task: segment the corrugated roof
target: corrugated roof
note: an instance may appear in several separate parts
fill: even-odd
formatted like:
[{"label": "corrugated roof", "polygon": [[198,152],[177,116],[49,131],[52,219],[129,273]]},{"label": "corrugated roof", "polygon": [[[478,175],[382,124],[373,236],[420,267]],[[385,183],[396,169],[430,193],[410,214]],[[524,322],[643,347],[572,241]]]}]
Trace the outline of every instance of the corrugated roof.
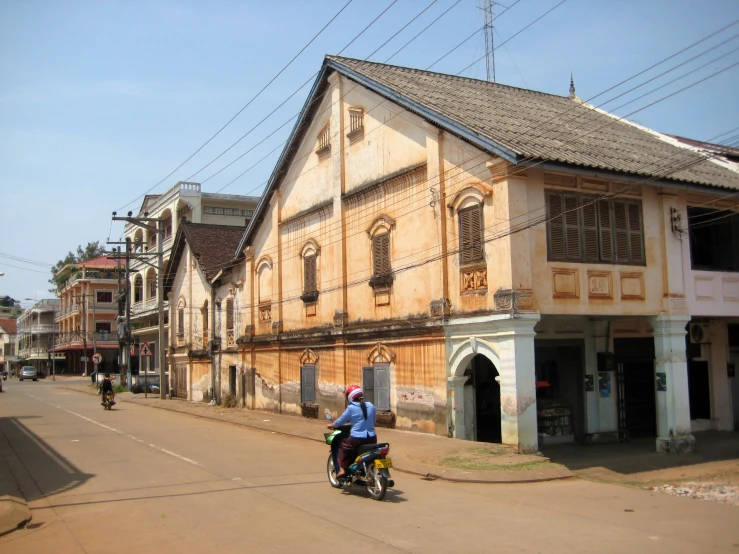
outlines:
[{"label": "corrugated roof", "polygon": [[345,74],[366,79],[418,106],[444,119],[455,122],[475,135],[499,145],[502,151],[513,153],[517,162],[542,160],[639,176],[654,177],[739,190],[739,173],[706,158],[692,149],[679,146],[665,136],[625,121],[570,98],[473,79],[328,55],[329,66]]},{"label": "corrugated roof", "polygon": [[0,319],[0,326],[7,334],[13,335],[17,334],[17,320],[13,319]]}]

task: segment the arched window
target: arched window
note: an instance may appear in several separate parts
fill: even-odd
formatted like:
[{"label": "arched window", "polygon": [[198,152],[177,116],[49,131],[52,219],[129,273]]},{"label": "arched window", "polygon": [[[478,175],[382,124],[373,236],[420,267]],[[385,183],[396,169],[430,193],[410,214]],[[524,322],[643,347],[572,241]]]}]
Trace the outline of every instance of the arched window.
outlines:
[{"label": "arched window", "polygon": [[203,323],[203,345],[207,345],[209,338],[209,303],[207,299],[205,299],[201,312]]},{"label": "arched window", "polygon": [[137,274],[134,279],[134,303],[140,303],[143,299],[143,280],[141,275]]},{"label": "arched window", "polygon": [[393,220],[386,216],[380,216],[370,227],[367,231],[370,237],[371,245],[371,252],[372,276],[370,280],[370,285],[376,289],[381,288],[389,289],[392,283],[393,279],[391,260],[391,231],[395,224]]},{"label": "arched window", "polygon": [[162,212],[161,217],[163,220],[162,224],[164,231],[163,241],[168,239],[171,238],[173,231],[172,214],[170,210],[167,209]]},{"label": "arched window", "polygon": [[157,277],[156,272],[152,267],[147,272],[147,299],[154,298],[156,297],[157,285]]},{"label": "arched window", "polygon": [[180,343],[184,342],[185,328],[185,310],[186,304],[184,299],[181,297],[177,304],[177,317],[176,334],[178,338]]},{"label": "arched window", "polygon": [[316,242],[311,239],[306,244],[301,252],[303,275],[303,293],[300,298],[306,303],[316,303],[318,296],[318,261],[320,250]]}]

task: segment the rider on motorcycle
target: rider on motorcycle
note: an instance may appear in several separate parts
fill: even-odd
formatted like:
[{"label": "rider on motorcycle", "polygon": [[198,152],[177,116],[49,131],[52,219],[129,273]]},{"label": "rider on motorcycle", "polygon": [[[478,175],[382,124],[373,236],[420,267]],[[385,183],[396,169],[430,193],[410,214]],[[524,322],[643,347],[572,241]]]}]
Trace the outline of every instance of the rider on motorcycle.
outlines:
[{"label": "rider on motorcycle", "polygon": [[110,379],[110,374],[106,373],[100,387],[102,392],[103,400],[105,399],[105,396],[108,392],[111,396],[111,405],[115,403],[115,394],[112,383]]},{"label": "rider on motorcycle", "polygon": [[347,469],[354,461],[356,449],[360,446],[367,444],[377,444],[377,438],[375,430],[376,409],[372,403],[364,401],[363,390],[358,385],[351,385],[346,389],[345,394],[348,404],[344,413],[327,428],[332,429],[351,422],[350,437],[343,441],[339,450],[338,459],[340,469],[336,477],[344,477]]}]

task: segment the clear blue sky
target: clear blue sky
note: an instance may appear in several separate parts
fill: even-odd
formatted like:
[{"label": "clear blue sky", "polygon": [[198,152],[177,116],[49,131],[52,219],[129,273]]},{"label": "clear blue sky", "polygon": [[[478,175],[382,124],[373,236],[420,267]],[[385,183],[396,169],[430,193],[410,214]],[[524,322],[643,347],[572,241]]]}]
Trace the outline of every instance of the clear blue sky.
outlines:
[{"label": "clear blue sky", "polygon": [[[10,255],[52,265],[80,243],[120,239],[122,225],[111,225],[111,212],[122,207],[136,211],[141,203],[137,198],[178,166],[264,86],[348,0],[152,1],[42,1],[0,0],[0,273],[0,294],[20,299],[49,297],[46,268],[14,260]],[[739,18],[739,0],[569,0],[496,51],[498,82],[566,96],[573,71],[579,97],[587,99]],[[202,152],[153,191],[160,192],[195,173],[259,121],[319,69],[325,53],[337,53],[393,0],[354,0],[331,26],[251,105]],[[629,118],[656,130],[706,140],[739,126],[739,65]],[[391,60],[393,64],[426,68],[483,24],[478,0],[461,0],[449,13]],[[342,54],[364,59],[433,0],[400,0]],[[621,115],[739,61],[737,38],[638,91],[638,95],[726,53],[726,57],[618,111]],[[272,132],[302,107],[308,86],[225,156],[191,180],[202,181]],[[496,44],[500,44],[560,1],[556,0],[521,0],[496,20]],[[216,192],[287,138],[289,124],[240,161],[203,185],[205,191]],[[457,0],[438,0],[420,18],[369,59],[382,62]],[[483,55],[482,32],[432,68],[437,71],[457,74]],[[270,173],[279,150],[222,192],[257,195]],[[637,83],[739,33],[738,24],[643,77]],[[462,72],[468,77],[485,78],[484,59]],[[634,97],[634,93],[603,107],[609,110]],[[602,102],[625,89],[619,89],[593,102]],[[501,0],[501,5],[510,6],[517,0]]]}]

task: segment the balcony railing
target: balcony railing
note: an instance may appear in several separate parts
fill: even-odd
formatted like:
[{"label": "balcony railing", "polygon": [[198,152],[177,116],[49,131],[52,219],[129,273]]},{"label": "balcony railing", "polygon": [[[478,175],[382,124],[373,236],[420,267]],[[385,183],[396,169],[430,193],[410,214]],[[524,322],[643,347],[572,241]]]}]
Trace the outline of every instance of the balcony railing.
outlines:
[{"label": "balcony railing", "polygon": [[118,342],[118,336],[117,332],[108,332],[102,331],[85,333],[76,331],[74,332],[57,334],[55,343],[57,347],[62,346],[82,344],[87,340],[88,347],[92,347],[93,342],[104,343]]},{"label": "balcony railing", "polygon": [[51,333],[55,332],[58,328],[58,326],[54,324],[34,324],[26,327],[23,331],[33,333]]}]

